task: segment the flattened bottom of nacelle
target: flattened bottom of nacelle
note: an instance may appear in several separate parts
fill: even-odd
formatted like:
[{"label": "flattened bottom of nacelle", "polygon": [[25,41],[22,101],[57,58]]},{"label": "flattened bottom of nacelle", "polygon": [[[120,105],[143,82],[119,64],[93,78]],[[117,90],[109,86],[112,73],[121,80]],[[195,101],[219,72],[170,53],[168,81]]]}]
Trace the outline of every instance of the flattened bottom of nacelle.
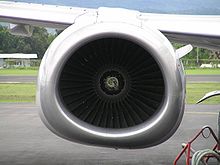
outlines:
[{"label": "flattened bottom of nacelle", "polygon": [[72,141],[85,144],[118,148],[140,148],[149,147],[161,143],[169,138],[175,131],[179,125],[182,118],[184,105],[185,91],[181,74],[179,69],[177,68],[175,54],[173,49],[169,42],[161,33],[150,28],[140,28],[136,26],[123,23],[101,23],[87,26],[81,29],[75,30],[74,26],[67,29],[53,42],[44,57],[39,73],[38,98],[41,109],[41,113],[42,119],[49,129],[59,136]]}]

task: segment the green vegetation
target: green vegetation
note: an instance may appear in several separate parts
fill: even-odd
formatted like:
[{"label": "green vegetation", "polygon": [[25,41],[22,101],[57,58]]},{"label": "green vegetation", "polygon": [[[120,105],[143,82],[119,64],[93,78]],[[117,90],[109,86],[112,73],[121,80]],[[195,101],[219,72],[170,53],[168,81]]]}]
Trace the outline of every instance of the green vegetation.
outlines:
[{"label": "green vegetation", "polygon": [[31,37],[26,37],[18,36],[10,34],[7,28],[5,27],[0,26],[0,53],[28,53],[26,54],[32,53],[36,53],[40,59],[41,58],[42,58],[44,54],[44,53],[50,44],[56,36],[56,35],[49,34],[47,30],[44,28],[36,27],[33,29],[33,33]]},{"label": "green vegetation", "polygon": [[[186,95],[187,95],[186,99],[186,103],[189,104],[194,104],[200,99],[207,93],[216,90],[220,90],[220,83],[188,83],[186,87],[187,87],[187,90]],[[211,98],[203,102],[203,104],[220,104],[220,96],[216,96],[216,97]]]},{"label": "green vegetation", "polygon": [[[44,53],[50,44],[58,34],[62,32],[63,31],[56,30],[56,32],[54,33],[50,33],[47,29],[38,27],[34,27],[33,29],[33,33],[31,37],[24,37],[10,34],[8,29],[7,28],[0,25],[0,53],[35,53],[39,56],[40,60],[43,57]],[[201,48],[194,47],[192,51],[186,56],[181,59],[186,60],[193,60],[196,62],[192,62],[195,64],[191,64],[191,62],[188,62],[184,63],[187,68],[190,67],[197,67],[202,63],[201,59],[211,60],[212,59],[216,59],[220,60],[220,52],[218,51],[209,50]],[[183,44],[175,43],[173,43],[174,48],[179,48],[183,46]]]},{"label": "green vegetation", "polygon": [[33,102],[35,101],[36,85],[32,83],[28,83],[30,84],[0,84],[0,102]]},{"label": "green vegetation", "polygon": [[[0,102],[35,102],[36,85],[32,83],[27,83],[29,84],[0,84]],[[202,97],[208,92],[220,89],[220,83],[191,83],[187,84],[187,92],[186,103],[189,104],[194,104]],[[203,104],[219,104],[220,102],[220,97],[216,96],[216,97],[206,100]]]},{"label": "green vegetation", "polygon": [[220,75],[220,68],[217,68],[213,69],[215,68],[211,69],[202,69],[196,68],[198,69],[186,69],[185,71],[186,75]]},{"label": "green vegetation", "polygon": [[[26,76],[24,75],[31,76],[37,76],[38,72],[38,68],[20,68],[18,69],[0,69],[0,76],[7,75],[21,75],[19,76],[23,75]],[[202,69],[196,68],[198,69],[189,69],[185,70],[186,75],[220,75],[220,68],[210,69]]]},{"label": "green vegetation", "polygon": [[0,76],[12,75],[25,76],[36,76],[38,73],[38,69],[0,69]]}]

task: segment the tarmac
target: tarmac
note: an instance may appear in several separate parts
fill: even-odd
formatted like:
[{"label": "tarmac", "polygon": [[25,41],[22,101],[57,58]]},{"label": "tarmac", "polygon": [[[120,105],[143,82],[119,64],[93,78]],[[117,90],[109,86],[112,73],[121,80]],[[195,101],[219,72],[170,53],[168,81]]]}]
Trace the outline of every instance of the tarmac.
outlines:
[{"label": "tarmac", "polygon": [[[0,83],[36,83],[37,81],[37,76],[0,76]],[[218,75],[187,75],[186,77],[186,81],[189,82],[220,82],[220,76]]]},{"label": "tarmac", "polygon": [[[67,141],[58,137],[49,131],[42,123],[38,115],[38,108],[35,104],[23,103],[15,103],[11,104],[5,103],[0,103],[0,110],[0,165],[171,165],[181,149],[181,144],[188,141],[190,139],[205,125],[210,125],[217,133],[217,125],[218,113],[220,109],[220,105],[186,105],[185,113],[181,125],[177,131],[169,140],[162,144],[154,147],[136,150],[117,150],[109,148],[105,148],[89,146],[79,144]],[[203,149],[212,147],[214,144],[214,140],[203,140],[200,138],[194,146],[195,149]],[[179,163],[180,165],[184,165],[184,158]]]},{"label": "tarmac", "polygon": [[220,82],[220,76],[218,75],[186,75],[186,81],[189,82]]},{"label": "tarmac", "polygon": [[5,76],[1,75],[0,78],[0,83],[36,83],[37,81],[37,76]]}]

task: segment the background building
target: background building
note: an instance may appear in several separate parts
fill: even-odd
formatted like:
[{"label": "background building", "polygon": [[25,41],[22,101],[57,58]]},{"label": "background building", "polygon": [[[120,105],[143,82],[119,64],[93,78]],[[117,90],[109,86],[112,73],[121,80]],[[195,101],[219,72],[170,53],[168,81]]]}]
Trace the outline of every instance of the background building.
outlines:
[{"label": "background building", "polygon": [[37,54],[25,54],[19,53],[16,53],[12,54],[0,54],[0,68],[19,67],[30,67],[31,65],[31,60],[33,59],[37,59]]}]

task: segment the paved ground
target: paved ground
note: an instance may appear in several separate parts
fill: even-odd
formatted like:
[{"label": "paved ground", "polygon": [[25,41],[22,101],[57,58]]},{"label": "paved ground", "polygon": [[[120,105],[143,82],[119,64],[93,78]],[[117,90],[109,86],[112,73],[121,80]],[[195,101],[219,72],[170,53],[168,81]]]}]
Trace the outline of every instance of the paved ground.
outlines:
[{"label": "paved ground", "polygon": [[220,75],[187,75],[186,78],[187,82],[220,82]]},{"label": "paved ground", "polygon": [[[186,141],[196,133],[199,129],[205,125],[211,125],[216,132],[216,124],[218,111],[220,110],[220,105],[190,105],[186,106],[186,110],[183,121],[179,129],[171,139],[164,143],[158,146],[146,149],[136,150],[117,150],[105,148],[93,147],[72,143],[62,139],[54,135],[48,130],[45,127],[40,120],[37,112],[38,108],[33,104],[0,104],[0,164],[3,165],[144,165],[171,165],[177,154],[180,150],[181,143]],[[197,145],[202,148],[206,148],[210,146],[211,141],[201,141]],[[183,165],[182,161],[179,165]]]},{"label": "paved ground", "polygon": [[[0,83],[9,82],[15,82],[26,83],[35,82],[37,81],[37,77],[35,76],[0,76]],[[188,75],[186,76],[187,82],[220,82],[220,75]]]},{"label": "paved ground", "polygon": [[0,76],[0,82],[3,83],[30,83],[35,82],[37,81],[37,77],[35,76]]}]

